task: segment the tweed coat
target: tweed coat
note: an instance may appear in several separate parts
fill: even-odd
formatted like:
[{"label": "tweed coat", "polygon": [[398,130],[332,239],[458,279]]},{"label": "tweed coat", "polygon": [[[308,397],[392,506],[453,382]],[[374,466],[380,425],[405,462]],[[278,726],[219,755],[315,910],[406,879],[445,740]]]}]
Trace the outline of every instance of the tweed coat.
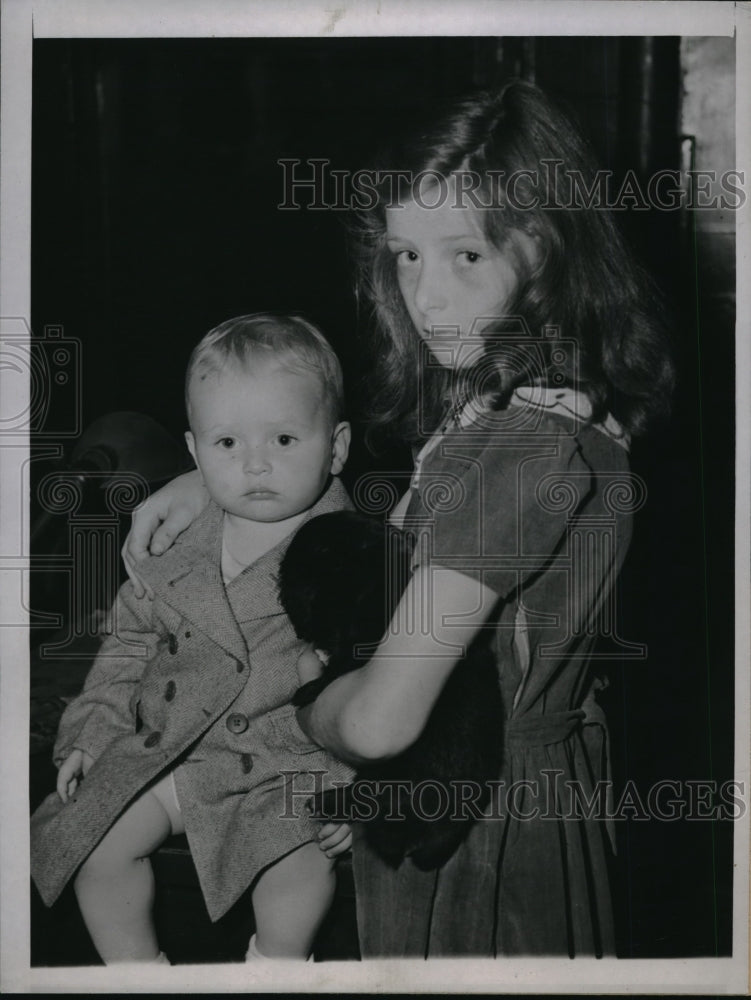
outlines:
[{"label": "tweed coat", "polygon": [[[290,538],[285,539],[224,587],[220,566],[223,511],[212,503],[164,556],[146,560],[138,570],[154,591],[154,600],[136,599],[129,581],[122,587],[115,605],[114,634],[105,639],[80,696],[64,712],[53,754],[58,766],[75,747],[87,751],[96,761],[66,805],[53,792],[32,816],[31,871],[44,902],[50,905],[131,800],[172,768],[189,843],[211,920],[222,916],[264,868],[316,836],[319,828],[302,807],[309,793],[336,781],[351,780],[352,771],[308,739],[299,728],[290,699],[298,685],[296,662],[301,646],[277,597],[277,572]],[[344,487],[336,478],[308,516],[351,507]]]}]

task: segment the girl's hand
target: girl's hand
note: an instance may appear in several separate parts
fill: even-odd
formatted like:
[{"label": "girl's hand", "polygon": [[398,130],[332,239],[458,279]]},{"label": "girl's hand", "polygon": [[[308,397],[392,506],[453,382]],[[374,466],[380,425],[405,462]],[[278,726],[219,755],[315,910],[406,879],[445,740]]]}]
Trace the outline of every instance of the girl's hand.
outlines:
[{"label": "girl's hand", "polygon": [[158,555],[169,549],[177,536],[187,528],[203,510],[209,500],[198,469],[176,478],[158,491],[134,512],[131,529],[124,543],[121,554],[129,576],[133,584],[136,597],[141,598],[146,595],[153,599],[153,592],[138,578],[137,563],[149,554]]},{"label": "girl's hand", "polygon": [[324,652],[315,649],[309,645],[299,656],[297,662],[297,669],[299,682],[301,686],[320,677],[328,658]]},{"label": "girl's hand", "polygon": [[81,778],[85,776],[95,761],[88,752],[78,749],[74,749],[61,766],[58,772],[56,790],[63,803],[67,802],[69,797],[73,795]]},{"label": "girl's hand", "polygon": [[327,857],[332,858],[341,855],[350,849],[352,845],[352,836],[351,827],[345,823],[326,823],[321,829],[318,835],[318,847],[325,853]]}]

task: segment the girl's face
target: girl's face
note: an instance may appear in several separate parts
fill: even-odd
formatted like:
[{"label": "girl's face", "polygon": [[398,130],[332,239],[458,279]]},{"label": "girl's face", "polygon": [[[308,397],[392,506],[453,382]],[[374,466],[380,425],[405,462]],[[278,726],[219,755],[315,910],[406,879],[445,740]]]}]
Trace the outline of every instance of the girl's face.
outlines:
[{"label": "girl's face", "polygon": [[[398,284],[407,310],[414,326],[441,364],[454,369],[465,367],[478,361],[484,351],[480,333],[492,320],[505,316],[519,284],[515,253],[511,245],[501,251],[484,234],[482,211],[469,205],[458,206],[452,181],[448,186],[448,197],[439,198],[437,188],[423,193],[423,205],[413,201],[386,209],[386,238],[388,249],[395,257]],[[538,257],[535,240],[517,230],[513,237],[517,248],[533,266]],[[436,202],[436,208],[425,207]]]}]

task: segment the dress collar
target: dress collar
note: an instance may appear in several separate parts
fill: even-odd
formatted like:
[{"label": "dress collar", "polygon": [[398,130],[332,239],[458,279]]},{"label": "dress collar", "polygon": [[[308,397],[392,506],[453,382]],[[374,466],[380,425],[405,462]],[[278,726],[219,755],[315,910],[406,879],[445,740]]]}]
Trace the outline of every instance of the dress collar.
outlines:
[{"label": "dress collar", "polygon": [[[590,421],[592,414],[592,405],[587,395],[568,387],[554,389],[541,386],[519,386],[513,394],[509,406],[527,406],[531,405],[575,419],[581,422]],[[616,443],[628,451],[630,446],[630,435],[614,417],[608,413],[604,421],[590,425],[607,436]]]}]

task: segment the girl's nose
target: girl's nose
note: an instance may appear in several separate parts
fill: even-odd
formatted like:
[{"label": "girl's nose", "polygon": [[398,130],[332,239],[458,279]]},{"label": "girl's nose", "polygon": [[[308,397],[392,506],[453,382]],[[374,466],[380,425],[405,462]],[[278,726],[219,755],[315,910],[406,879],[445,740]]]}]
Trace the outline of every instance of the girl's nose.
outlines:
[{"label": "girl's nose", "polygon": [[427,315],[443,307],[446,303],[445,282],[440,273],[440,269],[429,263],[423,261],[414,289],[414,299],[417,309],[422,313]]}]

